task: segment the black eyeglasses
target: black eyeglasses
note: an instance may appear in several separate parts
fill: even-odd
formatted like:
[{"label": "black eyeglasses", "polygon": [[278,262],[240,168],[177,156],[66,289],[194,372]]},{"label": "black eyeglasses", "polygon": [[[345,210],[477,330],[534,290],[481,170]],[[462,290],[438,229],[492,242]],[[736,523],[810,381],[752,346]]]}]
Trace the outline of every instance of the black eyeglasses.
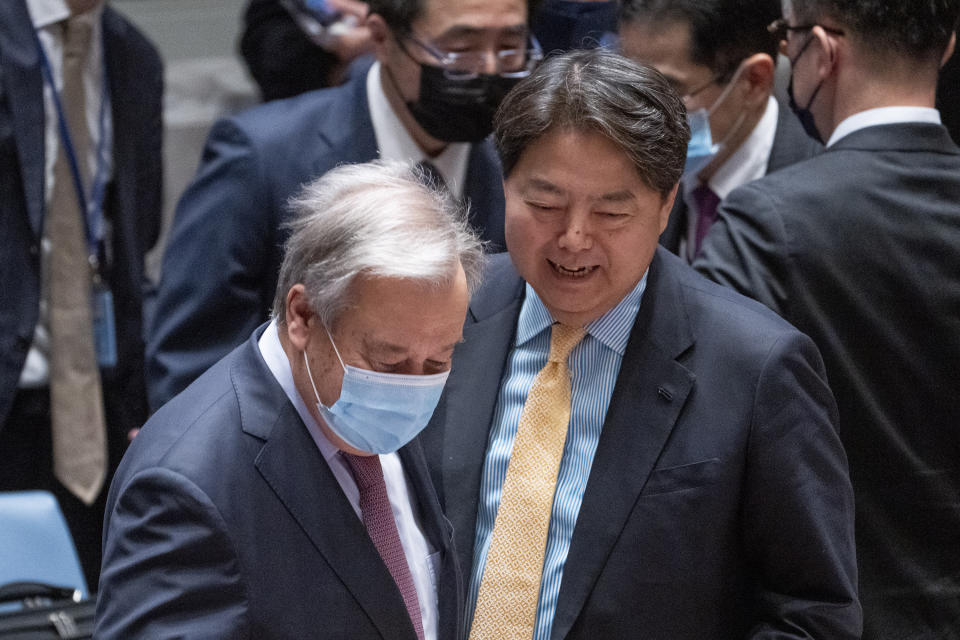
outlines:
[{"label": "black eyeglasses", "polygon": [[790,25],[785,18],[780,18],[770,23],[767,27],[767,31],[779,41],[786,40],[789,32],[799,32],[808,31],[819,25],[825,32],[835,35],[840,36],[845,36],[844,30],[828,27],[817,23],[813,23],[801,25]]},{"label": "black eyeglasses", "polygon": [[[486,65],[488,54],[480,51],[460,52],[446,52],[410,34],[405,37],[425,51],[438,61],[446,76],[453,80],[470,80],[479,76]],[[527,47],[495,51],[496,74],[509,78],[522,78],[528,76],[544,57],[541,48],[534,35],[530,34],[527,40]]]}]

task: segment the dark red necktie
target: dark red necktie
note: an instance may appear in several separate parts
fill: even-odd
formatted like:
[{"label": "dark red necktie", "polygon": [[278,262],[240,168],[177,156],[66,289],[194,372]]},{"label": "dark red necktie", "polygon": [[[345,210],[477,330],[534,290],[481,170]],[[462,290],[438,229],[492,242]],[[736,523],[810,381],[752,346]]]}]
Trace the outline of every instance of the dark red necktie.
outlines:
[{"label": "dark red necktie", "polygon": [[362,519],[371,539],[399,589],[418,638],[423,640],[424,636],[419,603],[415,586],[402,545],[392,511],[378,455],[358,456],[343,452],[343,456],[350,466],[359,489]]},{"label": "dark red necktie", "polygon": [[694,246],[690,255],[691,260],[697,256],[701,249],[703,241],[710,228],[717,218],[717,209],[721,199],[706,185],[702,184],[693,189],[692,194],[698,209],[698,213]]}]

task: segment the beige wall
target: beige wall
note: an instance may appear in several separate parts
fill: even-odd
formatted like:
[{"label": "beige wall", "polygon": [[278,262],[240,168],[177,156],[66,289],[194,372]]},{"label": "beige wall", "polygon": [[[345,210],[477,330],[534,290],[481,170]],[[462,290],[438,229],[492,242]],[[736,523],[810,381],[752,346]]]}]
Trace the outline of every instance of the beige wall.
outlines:
[{"label": "beige wall", "polygon": [[147,259],[148,275],[156,281],[159,277],[163,247],[176,204],[183,190],[194,175],[208,129],[218,116],[247,108],[257,102],[258,96],[236,52],[245,0],[110,0],[111,6],[124,14],[156,44],[165,62],[164,145],[164,232],[158,245]]}]

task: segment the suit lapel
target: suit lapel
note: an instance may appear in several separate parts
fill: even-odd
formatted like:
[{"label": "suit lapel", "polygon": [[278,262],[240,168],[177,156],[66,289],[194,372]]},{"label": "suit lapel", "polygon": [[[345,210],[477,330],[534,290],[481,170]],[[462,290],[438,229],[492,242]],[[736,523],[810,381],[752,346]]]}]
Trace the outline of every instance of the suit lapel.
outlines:
[{"label": "suit lapel", "polygon": [[462,579],[453,539],[453,527],[443,514],[433,484],[430,479],[420,439],[416,439],[399,451],[405,472],[412,486],[419,508],[420,521],[424,529],[424,534],[436,550],[440,552],[441,562],[435,567],[437,575],[439,632],[441,637],[454,637],[461,624],[460,616],[463,610],[463,590]]},{"label": "suit lapel", "polygon": [[383,636],[394,638],[404,629],[404,637],[414,638],[414,632],[399,591],[330,469],[294,408],[260,356],[257,341],[261,332],[257,331],[249,341],[243,354],[231,368],[230,374],[238,400],[243,431],[266,441],[254,462],[255,467],[344,585],[353,595]]},{"label": "suit lapel", "polygon": [[45,176],[44,159],[44,141],[45,123],[43,93],[43,82],[33,25],[24,2],[0,2],[0,46],[2,66],[0,70],[0,94],[6,94],[9,105],[29,223],[36,237],[40,237],[42,226]]},{"label": "suit lapel", "polygon": [[317,146],[317,156],[313,166],[313,175],[319,177],[340,164],[362,163],[376,159],[379,154],[368,102],[366,87],[367,73],[358,71],[351,74],[351,79],[347,84],[337,88],[324,90],[338,92],[336,98],[323,113],[317,134],[325,146]]},{"label": "suit lapel", "polygon": [[464,572],[471,570],[478,496],[489,432],[501,380],[515,332],[517,319],[522,301],[523,284],[505,253],[492,258],[485,279],[487,283],[474,297],[467,323],[464,328],[464,340],[454,353],[451,373],[439,406],[424,436],[431,461],[439,470],[434,476],[441,491],[441,502],[454,528],[455,542]]},{"label": "suit lapel", "polygon": [[566,562],[551,637],[562,638],[567,634],[583,607],[673,429],[682,408],[694,384],[694,375],[675,360],[694,343],[682,301],[682,285],[676,275],[679,263],[661,248],[651,265],[648,283],[625,353],[591,471]]}]

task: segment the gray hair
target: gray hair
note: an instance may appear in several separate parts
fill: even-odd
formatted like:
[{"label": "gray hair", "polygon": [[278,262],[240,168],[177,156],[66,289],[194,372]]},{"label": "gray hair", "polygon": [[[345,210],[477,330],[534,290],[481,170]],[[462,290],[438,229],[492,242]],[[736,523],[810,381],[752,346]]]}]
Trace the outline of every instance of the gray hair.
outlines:
[{"label": "gray hair", "polygon": [[479,285],[484,259],[481,243],[476,233],[468,226],[465,207],[460,206],[444,187],[436,188],[418,166],[407,163],[374,161],[369,163],[339,166],[307,185],[288,202],[293,216],[287,226],[291,232],[285,246],[273,308],[274,318],[282,324],[285,317],[287,292],[296,284],[303,283],[310,307],[327,327],[332,327],[340,314],[347,307],[350,286],[359,275],[416,280],[435,286],[447,284],[455,277],[458,265],[462,266],[471,294]]},{"label": "gray hair", "polygon": [[550,57],[510,92],[501,104],[495,118],[495,141],[505,176],[509,175],[528,146],[553,129],[592,130],[606,136],[630,158],[642,180],[651,188],[666,197],[678,182],[684,167],[690,134],[684,104],[664,76],[654,69],[601,49],[572,52]]}]

